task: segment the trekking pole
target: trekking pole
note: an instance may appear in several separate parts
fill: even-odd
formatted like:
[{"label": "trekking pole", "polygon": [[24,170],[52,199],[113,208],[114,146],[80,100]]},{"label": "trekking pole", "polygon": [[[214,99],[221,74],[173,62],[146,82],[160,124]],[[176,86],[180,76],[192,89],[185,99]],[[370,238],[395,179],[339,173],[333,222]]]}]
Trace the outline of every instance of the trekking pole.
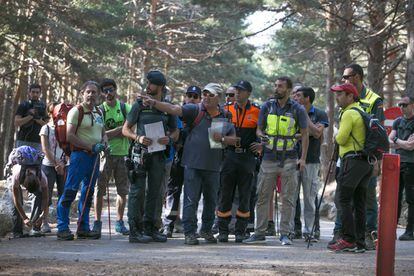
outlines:
[{"label": "trekking pole", "polygon": [[108,211],[108,215],[109,231],[109,238],[111,241],[111,224],[110,209],[110,203],[109,188],[109,181],[108,181],[107,185],[106,189],[107,187],[107,199]]},{"label": "trekking pole", "polygon": [[337,144],[335,143],[334,149],[328,166],[328,171],[325,179],[323,188],[321,196],[317,204],[315,212],[315,218],[310,235],[308,240],[307,249],[309,249],[311,242],[311,237],[312,237],[316,227],[316,218],[317,214],[319,211],[323,198],[327,183],[333,171],[334,164],[336,164],[337,155],[339,148]]},{"label": "trekking pole", "polygon": [[96,167],[98,163],[99,157],[100,159],[99,153],[96,157],[94,164],[93,170],[92,171],[90,180],[88,186],[87,191],[83,204],[82,209],[77,225],[77,231],[79,231],[80,224],[82,220],[84,213],[86,205],[86,202],[89,194],[93,179]]}]

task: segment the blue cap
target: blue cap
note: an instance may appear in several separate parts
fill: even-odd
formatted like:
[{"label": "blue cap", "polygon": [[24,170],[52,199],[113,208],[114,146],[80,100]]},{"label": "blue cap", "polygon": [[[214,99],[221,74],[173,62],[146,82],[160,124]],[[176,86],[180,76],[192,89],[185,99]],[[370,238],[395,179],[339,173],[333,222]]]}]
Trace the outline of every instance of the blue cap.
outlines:
[{"label": "blue cap", "polygon": [[201,95],[201,88],[197,86],[189,86],[186,92],[187,93],[194,93],[200,95]]},{"label": "blue cap", "polygon": [[157,85],[162,86],[166,85],[166,79],[164,75],[159,71],[155,70],[148,72],[147,76],[147,80],[151,83]]},{"label": "blue cap", "polygon": [[235,87],[237,89],[243,90],[247,90],[248,92],[252,92],[252,87],[250,83],[250,82],[243,80],[242,80],[238,82],[231,87]]}]

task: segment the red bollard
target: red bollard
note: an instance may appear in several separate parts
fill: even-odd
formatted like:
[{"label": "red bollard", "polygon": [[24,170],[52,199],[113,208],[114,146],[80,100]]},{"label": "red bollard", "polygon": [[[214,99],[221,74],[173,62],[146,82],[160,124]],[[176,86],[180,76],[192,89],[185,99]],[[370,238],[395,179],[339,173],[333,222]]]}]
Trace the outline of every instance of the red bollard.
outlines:
[{"label": "red bollard", "polygon": [[378,239],[376,259],[376,276],[387,276],[394,275],[395,253],[396,231],[397,222],[398,200],[400,166],[400,156],[397,154],[384,154],[382,169],[382,177],[379,203],[380,203],[378,227]]}]

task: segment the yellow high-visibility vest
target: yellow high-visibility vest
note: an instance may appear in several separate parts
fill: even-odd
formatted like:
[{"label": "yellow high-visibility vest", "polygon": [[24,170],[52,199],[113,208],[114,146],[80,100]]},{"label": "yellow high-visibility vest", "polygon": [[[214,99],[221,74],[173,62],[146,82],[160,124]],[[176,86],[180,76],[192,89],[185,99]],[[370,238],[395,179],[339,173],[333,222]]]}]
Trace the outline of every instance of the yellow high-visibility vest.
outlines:
[{"label": "yellow high-visibility vest", "polygon": [[376,100],[382,97],[375,93],[371,90],[367,88],[365,88],[366,90],[366,94],[364,99],[360,99],[360,105],[363,109],[366,112],[370,114],[371,114],[373,108]]},{"label": "yellow high-visibility vest", "polygon": [[[295,138],[294,136],[297,131],[296,122],[294,118],[282,115],[268,114],[267,119],[267,123],[265,131],[268,136],[270,136],[269,145],[272,149],[277,151],[290,150],[294,149],[295,142]],[[285,143],[286,139],[286,147],[284,150]],[[275,140],[277,141],[275,145]]]}]

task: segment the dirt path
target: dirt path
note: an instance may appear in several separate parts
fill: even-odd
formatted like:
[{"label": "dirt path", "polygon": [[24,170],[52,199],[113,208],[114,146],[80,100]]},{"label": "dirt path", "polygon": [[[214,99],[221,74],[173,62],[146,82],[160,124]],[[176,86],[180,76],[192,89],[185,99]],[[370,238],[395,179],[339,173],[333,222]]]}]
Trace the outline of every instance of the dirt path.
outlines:
[{"label": "dirt path", "polygon": [[[37,275],[76,274],[80,275],[87,274],[99,275],[110,274],[122,275],[137,274],[154,274],[163,275],[167,274],[210,275],[245,275],[249,274],[266,275],[340,275],[373,275],[375,271],[375,252],[371,251],[363,254],[337,254],[328,252],[325,247],[330,238],[329,234],[332,228],[332,222],[322,222],[322,241],[307,249],[303,240],[296,240],[293,246],[287,247],[282,246],[275,238],[269,238],[267,245],[241,245],[230,242],[226,244],[208,245],[203,243],[199,246],[184,246],[182,234],[175,234],[176,238],[171,239],[166,243],[130,244],[125,236],[114,235],[110,241],[106,228],[102,240],[78,240],[66,242],[57,241],[55,236],[11,240],[3,239],[0,243],[0,275],[15,275],[28,274]],[[414,242],[397,242],[396,265],[396,275],[414,275]]]}]

